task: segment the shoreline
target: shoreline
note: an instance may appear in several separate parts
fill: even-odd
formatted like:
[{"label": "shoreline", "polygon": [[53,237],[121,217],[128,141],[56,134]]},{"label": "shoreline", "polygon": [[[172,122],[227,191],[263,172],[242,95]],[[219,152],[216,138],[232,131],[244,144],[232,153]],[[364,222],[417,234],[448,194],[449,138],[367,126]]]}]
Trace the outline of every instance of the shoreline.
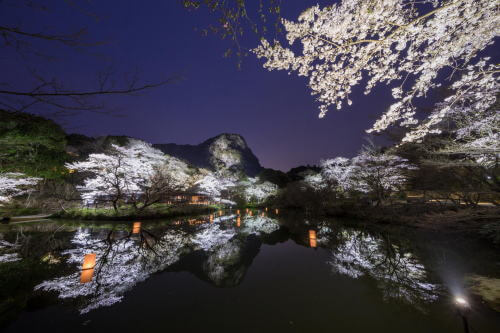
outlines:
[{"label": "shoreline", "polygon": [[121,221],[144,220],[149,220],[169,218],[185,216],[187,217],[212,213],[220,209],[220,207],[214,206],[178,206],[176,207],[169,207],[167,211],[161,212],[153,211],[119,215],[114,215],[112,210],[90,209],[85,208],[76,210],[60,211],[49,216],[49,218],[56,219],[61,219],[82,221],[86,220],[103,221]]}]

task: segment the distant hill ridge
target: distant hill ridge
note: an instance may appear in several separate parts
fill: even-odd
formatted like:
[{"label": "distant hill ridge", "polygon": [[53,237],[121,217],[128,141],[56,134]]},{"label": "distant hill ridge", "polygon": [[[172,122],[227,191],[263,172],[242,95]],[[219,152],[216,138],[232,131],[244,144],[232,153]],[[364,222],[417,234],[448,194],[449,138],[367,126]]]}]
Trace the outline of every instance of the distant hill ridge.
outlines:
[{"label": "distant hill ridge", "polygon": [[233,173],[238,172],[242,172],[247,175],[253,177],[260,173],[263,169],[259,161],[247,144],[244,138],[240,134],[224,133],[206,140],[198,145],[180,144],[171,143],[163,144],[154,144],[153,146],[166,154],[182,159],[197,167],[209,169],[213,171],[225,172],[226,171]]}]

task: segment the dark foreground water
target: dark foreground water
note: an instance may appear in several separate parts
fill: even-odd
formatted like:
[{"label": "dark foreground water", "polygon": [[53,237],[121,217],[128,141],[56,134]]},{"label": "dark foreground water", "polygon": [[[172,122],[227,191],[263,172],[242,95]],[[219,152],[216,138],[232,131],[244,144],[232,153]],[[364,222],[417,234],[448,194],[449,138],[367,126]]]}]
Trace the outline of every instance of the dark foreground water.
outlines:
[{"label": "dark foreground water", "polygon": [[500,332],[500,315],[465,288],[467,279],[477,277],[500,278],[500,254],[485,244],[451,235],[442,236],[391,229],[367,229],[356,224],[332,220],[315,221],[293,216],[282,218],[273,213],[254,211],[252,215],[219,215],[187,220],[145,222],[93,223],[54,221],[3,226],[0,230],[0,305],[1,330],[8,332],[352,332],[464,332],[464,325],[453,299],[458,296],[470,301],[470,308],[465,313],[471,332]]}]

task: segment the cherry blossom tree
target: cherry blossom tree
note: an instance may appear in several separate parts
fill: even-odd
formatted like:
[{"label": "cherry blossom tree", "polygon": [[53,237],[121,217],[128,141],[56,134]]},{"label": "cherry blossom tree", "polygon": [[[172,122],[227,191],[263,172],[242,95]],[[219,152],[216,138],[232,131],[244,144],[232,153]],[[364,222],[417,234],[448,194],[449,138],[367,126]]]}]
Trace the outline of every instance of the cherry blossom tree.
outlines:
[{"label": "cherry blossom tree", "polygon": [[321,176],[325,184],[337,193],[347,194],[359,192],[358,193],[372,194],[376,197],[379,204],[383,202],[386,198],[390,196],[391,192],[402,190],[408,179],[407,171],[416,169],[416,167],[408,162],[408,160],[398,156],[379,152],[375,147],[365,147],[359,155],[351,159],[341,157],[325,160],[321,162]]},{"label": "cherry blossom tree", "polygon": [[91,154],[87,160],[65,165],[69,169],[92,174],[94,176],[84,179],[84,185],[77,188],[82,192],[82,197],[87,204],[100,200],[111,202],[116,212],[118,209],[118,202],[122,200],[132,203],[136,209],[143,209],[148,206],[159,201],[165,194],[180,188],[185,176],[179,172],[179,163],[168,162],[171,158],[154,148],[150,144],[137,140],[129,139],[128,145],[124,147],[113,144],[108,154]]},{"label": "cherry blossom tree", "polygon": [[239,185],[243,187],[243,195],[246,201],[249,202],[262,203],[270,197],[276,195],[278,190],[278,186],[268,181],[261,182],[258,177],[254,178],[248,178],[247,180],[239,182]]},{"label": "cherry blossom tree", "polygon": [[[480,114],[494,103],[498,89],[498,65],[489,64],[490,58],[477,59],[478,54],[492,44],[500,29],[500,19],[498,2],[489,0],[343,0],[337,4],[322,8],[314,6],[304,11],[296,22],[282,19],[288,43],[292,46],[297,41],[302,42],[302,55],[293,48],[285,48],[275,39],[272,43],[262,38],[261,45],[253,50],[257,57],[265,59],[264,67],[270,70],[284,70],[308,77],[312,94],[317,96],[321,118],[333,106],[340,110],[344,102],[351,103],[350,95],[354,86],[365,84],[365,94],[369,94],[376,85],[393,85],[392,94],[395,101],[368,132],[380,132],[395,124],[411,128],[403,141],[420,141],[427,133],[439,132],[437,125],[451,112]],[[453,94],[437,105],[435,111],[423,121],[416,117],[418,98],[425,98],[430,91],[441,86],[442,75],[449,75],[447,79],[452,82]],[[482,146],[482,140],[475,143]]]},{"label": "cherry blossom tree", "polygon": [[[497,97],[500,93],[500,88],[498,84],[498,79],[495,75],[495,66],[487,66],[485,60],[472,67],[469,72],[451,86],[454,91],[460,91],[460,95],[456,97],[457,93],[447,98],[437,106],[430,118],[437,124],[442,119],[453,124],[455,128],[452,134],[455,140],[445,148],[440,153],[453,154],[461,154],[474,161],[481,166],[488,168],[498,166],[498,158],[500,154],[500,138],[499,134],[500,122],[499,104]],[[441,132],[439,126],[435,132]]]},{"label": "cherry blossom tree", "polygon": [[342,157],[336,157],[338,158],[323,160],[320,165],[321,169],[321,174],[322,178],[327,185],[338,192],[347,192],[352,190],[356,187],[353,181],[353,175],[354,167],[349,159]]},{"label": "cherry blossom tree", "polygon": [[378,152],[374,149],[369,149],[365,148],[360,154],[352,159],[352,164],[354,167],[352,178],[355,190],[361,192],[374,194],[377,199],[377,204],[382,203],[385,199],[389,197],[392,192],[402,190],[408,179],[407,171],[417,169],[415,165],[410,164],[407,159],[394,155],[386,154]]},{"label": "cherry blossom tree", "polygon": [[0,173],[0,203],[10,201],[14,197],[23,195],[28,194],[34,191],[34,187],[42,178],[29,177],[24,174],[20,173]]},{"label": "cherry blossom tree", "polygon": [[328,185],[326,180],[321,173],[311,173],[304,176],[303,182],[309,186],[316,191],[320,191],[328,188]]},{"label": "cherry blossom tree", "polygon": [[195,183],[195,186],[201,194],[209,196],[218,201],[220,201],[223,193],[225,191],[236,186],[236,181],[233,179],[219,175],[215,173],[209,173]]}]

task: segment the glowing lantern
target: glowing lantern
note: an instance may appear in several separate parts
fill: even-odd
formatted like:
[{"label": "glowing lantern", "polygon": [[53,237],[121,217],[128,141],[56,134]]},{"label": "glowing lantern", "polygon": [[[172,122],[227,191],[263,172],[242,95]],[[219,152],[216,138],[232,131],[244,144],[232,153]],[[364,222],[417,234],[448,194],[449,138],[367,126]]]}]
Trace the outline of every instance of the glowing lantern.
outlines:
[{"label": "glowing lantern", "polygon": [[248,216],[250,216],[254,215],[253,214],[252,210],[251,212],[250,210],[248,214],[250,215]]},{"label": "glowing lantern", "polygon": [[240,215],[238,214],[240,214],[240,210],[238,209],[236,212],[236,214]]},{"label": "glowing lantern", "polygon": [[136,234],[140,233],[141,227],[141,222],[134,222],[133,225],[132,234]]},{"label": "glowing lantern", "polygon": [[310,247],[315,248],[317,247],[317,238],[316,231],[314,230],[309,230],[309,237]]},{"label": "glowing lantern", "polygon": [[277,215],[279,214],[279,209],[275,209],[276,216]]},{"label": "glowing lantern", "polygon": [[213,223],[214,219],[214,218],[213,214],[210,214],[209,219],[210,223]]},{"label": "glowing lantern", "polygon": [[219,216],[222,216],[223,213],[221,209],[219,212]]},{"label": "glowing lantern", "polygon": [[263,211],[261,215],[263,217],[265,217],[265,213]]},{"label": "glowing lantern", "polygon": [[236,223],[237,227],[240,227],[241,225],[241,218],[239,217],[237,217]]},{"label": "glowing lantern", "polygon": [[85,255],[82,267],[82,270],[91,269],[92,269],[95,267],[96,261],[96,255],[95,253],[91,253]]},{"label": "glowing lantern", "polygon": [[266,213],[268,210],[267,206],[265,209]]}]

